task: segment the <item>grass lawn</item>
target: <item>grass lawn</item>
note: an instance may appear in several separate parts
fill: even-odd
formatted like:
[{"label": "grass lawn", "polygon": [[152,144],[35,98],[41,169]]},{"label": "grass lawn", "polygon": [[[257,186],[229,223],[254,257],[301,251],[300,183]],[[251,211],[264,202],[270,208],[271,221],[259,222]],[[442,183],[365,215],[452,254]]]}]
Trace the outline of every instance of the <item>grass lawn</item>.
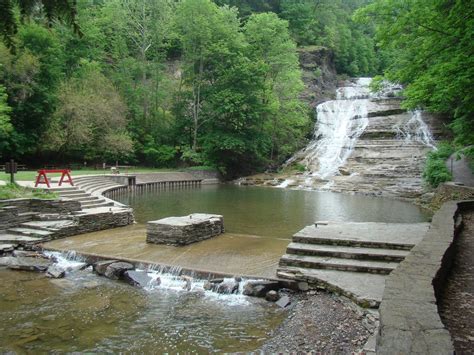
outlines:
[{"label": "grass lawn", "polygon": [[46,192],[35,190],[28,188],[22,187],[15,184],[9,184],[0,186],[0,200],[6,199],[25,198],[30,198],[51,199],[59,197],[56,193]]},{"label": "grass lawn", "polygon": [[[120,173],[126,173],[130,174],[139,173],[165,172],[184,171],[189,169],[178,169],[158,168],[136,167],[128,169],[120,169]],[[82,169],[78,170],[71,170],[72,177],[76,176],[85,175],[110,174],[111,173],[110,169],[101,170],[97,169]],[[15,181],[34,181],[37,175],[37,171],[35,170],[33,171],[19,171],[15,176]],[[10,181],[10,175],[0,170],[0,180],[8,182]],[[188,170],[208,170],[213,168],[207,167],[193,167]],[[51,177],[60,177],[62,174],[48,174],[48,179]]]}]

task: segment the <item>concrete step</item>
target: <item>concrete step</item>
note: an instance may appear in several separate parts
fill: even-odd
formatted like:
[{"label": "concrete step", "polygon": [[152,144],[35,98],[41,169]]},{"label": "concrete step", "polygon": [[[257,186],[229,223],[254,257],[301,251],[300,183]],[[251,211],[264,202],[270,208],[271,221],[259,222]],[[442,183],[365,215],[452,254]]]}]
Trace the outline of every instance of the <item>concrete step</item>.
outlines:
[{"label": "concrete step", "polygon": [[96,196],[93,196],[89,194],[89,195],[82,197],[64,197],[67,198],[69,200],[81,202],[82,203],[95,201],[96,200],[100,198]]},{"label": "concrete step", "polygon": [[36,221],[26,222],[21,224],[22,227],[53,232],[60,230],[60,229],[76,225],[76,222],[72,220],[57,220],[55,221]]},{"label": "concrete step", "polygon": [[12,234],[16,234],[28,236],[43,237],[47,237],[54,233],[53,232],[34,228],[24,227],[17,227],[13,228],[9,228],[6,233]]},{"label": "concrete step", "polygon": [[58,194],[62,197],[68,198],[81,197],[86,196],[90,196],[90,194],[86,192],[81,190],[76,190],[78,191],[74,191],[65,193],[62,193]]},{"label": "concrete step", "polygon": [[60,214],[50,213],[52,214],[41,214],[37,215],[34,219],[34,221],[53,221],[64,220],[73,219],[73,216],[66,215]]},{"label": "concrete step", "polygon": [[28,245],[32,245],[45,241],[49,240],[49,238],[38,237],[22,235],[16,234],[6,233],[4,234],[0,234],[0,243],[3,244],[9,244]]},{"label": "concrete step", "polygon": [[409,253],[409,251],[377,248],[358,248],[334,245],[323,245],[299,243],[291,242],[287,248],[287,254],[292,254],[314,256],[326,256],[339,258],[371,260],[392,261],[401,262]]},{"label": "concrete step", "polygon": [[388,274],[398,266],[398,262],[392,262],[372,261],[340,258],[313,256],[308,256],[289,254],[284,254],[280,260],[279,265],[283,267],[289,266],[313,269],[325,269],[358,272],[378,274]]},{"label": "concrete step", "polygon": [[310,269],[286,266],[277,268],[277,277],[299,281],[305,281],[311,284],[315,284],[323,287],[331,291],[344,295],[363,307],[378,308],[382,299],[385,285],[385,275],[364,273],[322,269]]},{"label": "concrete step", "polygon": [[38,212],[24,212],[22,213],[18,213],[18,217],[20,217],[22,219],[27,217],[31,217],[32,219],[35,218],[41,214]]},{"label": "concrete step", "polygon": [[114,204],[113,202],[109,202],[104,200],[101,200],[101,202],[93,203],[89,203],[86,205],[82,205],[83,210],[84,209],[88,209],[102,207],[114,206]]},{"label": "concrete step", "polygon": [[428,229],[429,223],[362,223],[350,222],[346,223],[340,222],[324,222],[325,224],[320,224],[308,226],[298,232],[293,236],[292,240],[297,243],[335,245],[368,248],[396,249],[401,250],[411,250],[422,238]]}]

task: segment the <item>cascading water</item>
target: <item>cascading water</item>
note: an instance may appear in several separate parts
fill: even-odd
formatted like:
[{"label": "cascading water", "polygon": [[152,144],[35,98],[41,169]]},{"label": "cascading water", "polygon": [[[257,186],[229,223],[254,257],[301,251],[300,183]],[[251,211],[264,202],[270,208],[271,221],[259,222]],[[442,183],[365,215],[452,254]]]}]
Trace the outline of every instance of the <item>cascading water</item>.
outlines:
[{"label": "cascading water", "polygon": [[309,172],[309,178],[314,177],[325,179],[336,174],[339,168],[343,165],[353,150],[358,138],[368,125],[369,86],[371,78],[359,78],[354,86],[342,87],[337,90],[337,99],[325,102],[317,106],[317,123],[313,140],[305,150],[305,156],[302,162],[306,167]]},{"label": "cascading water", "polygon": [[394,128],[397,133],[397,138],[402,140],[406,143],[413,142],[417,142],[435,149],[434,140],[430,130],[427,124],[423,121],[422,116],[422,110],[416,110],[411,112],[411,118],[404,124],[395,126]]}]

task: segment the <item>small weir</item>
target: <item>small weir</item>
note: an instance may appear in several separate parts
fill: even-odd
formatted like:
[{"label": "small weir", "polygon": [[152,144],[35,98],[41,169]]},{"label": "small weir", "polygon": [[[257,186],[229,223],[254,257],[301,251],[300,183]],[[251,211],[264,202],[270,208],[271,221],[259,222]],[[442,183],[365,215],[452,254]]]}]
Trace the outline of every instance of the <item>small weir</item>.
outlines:
[{"label": "small weir", "polygon": [[[120,352],[124,350],[141,353],[172,352],[221,352],[252,351],[258,348],[268,336],[268,331],[276,327],[286,315],[286,311],[262,299],[241,295],[245,281],[239,282],[239,287],[232,293],[219,293],[206,289],[206,280],[182,276],[181,268],[167,269],[153,267],[136,270],[148,273],[150,283],[141,289],[124,283],[96,275],[82,256],[72,252],[67,255],[55,252],[45,252],[57,265],[67,270],[63,279],[49,279],[38,273],[16,272],[0,269],[3,286],[0,290],[0,307],[3,319],[0,325],[1,350],[19,353],[30,352]],[[224,279],[223,282],[231,282],[235,279]]]}]

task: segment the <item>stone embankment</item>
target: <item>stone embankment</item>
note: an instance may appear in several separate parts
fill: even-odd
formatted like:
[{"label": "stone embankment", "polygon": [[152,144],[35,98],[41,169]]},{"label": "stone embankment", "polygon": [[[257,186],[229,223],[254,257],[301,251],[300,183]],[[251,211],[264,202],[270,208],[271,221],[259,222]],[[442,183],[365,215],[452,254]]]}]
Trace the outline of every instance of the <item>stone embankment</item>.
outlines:
[{"label": "stone embankment", "polygon": [[434,353],[443,354],[450,354],[454,352],[453,342],[450,334],[440,319],[437,306],[444,288],[445,282],[452,263],[455,249],[455,241],[462,227],[461,210],[474,208],[474,201],[446,202],[433,218],[430,228],[421,241],[387,279],[384,293],[380,307],[380,327],[377,339],[377,354],[407,354],[411,353],[424,354]]},{"label": "stone embankment", "polygon": [[30,248],[36,244],[56,239],[89,232],[127,225],[133,223],[133,213],[130,208],[122,207],[108,207],[82,208],[80,201],[67,199],[51,200],[29,199],[17,199],[13,200],[2,200],[0,210],[0,249],[9,250],[19,247],[24,248]]}]

